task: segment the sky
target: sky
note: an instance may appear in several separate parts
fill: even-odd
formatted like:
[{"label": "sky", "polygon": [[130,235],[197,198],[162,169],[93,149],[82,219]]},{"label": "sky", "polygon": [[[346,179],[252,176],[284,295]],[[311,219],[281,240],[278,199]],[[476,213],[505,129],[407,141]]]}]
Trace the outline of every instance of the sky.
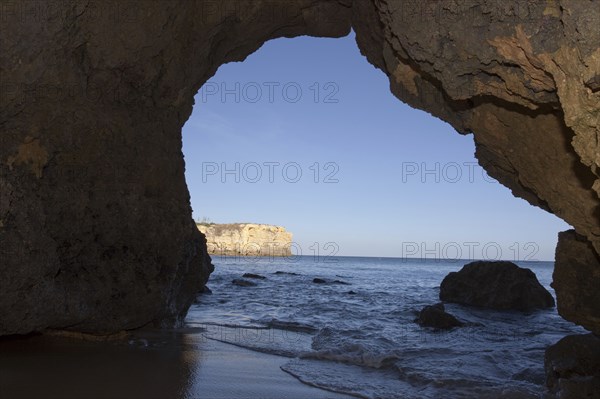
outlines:
[{"label": "sky", "polygon": [[224,64],[196,95],[193,112],[183,129],[183,148],[186,165],[186,175],[195,220],[206,218],[215,223],[247,222],[281,225],[294,234],[294,253],[305,255],[327,255],[466,259],[553,260],[558,232],[570,228],[563,220],[512,196],[510,190],[489,177],[477,163],[472,135],[460,135],[449,125],[425,112],[409,107],[390,94],[388,77],[362,57],[352,34],[340,39],[302,37],[269,41],[244,61]]}]

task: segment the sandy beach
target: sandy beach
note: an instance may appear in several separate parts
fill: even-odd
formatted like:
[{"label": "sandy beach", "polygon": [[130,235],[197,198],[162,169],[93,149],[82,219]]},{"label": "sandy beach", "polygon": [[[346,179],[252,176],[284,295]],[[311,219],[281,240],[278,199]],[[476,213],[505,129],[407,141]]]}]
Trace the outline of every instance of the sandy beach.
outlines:
[{"label": "sandy beach", "polygon": [[94,342],[71,338],[44,335],[0,340],[0,395],[7,398],[75,398],[79,399],[90,398],[198,399],[239,398],[340,399],[349,397],[305,385],[279,368],[287,359],[282,357],[258,353],[235,346],[203,338],[201,331],[153,332],[137,333],[125,339],[103,342]]}]

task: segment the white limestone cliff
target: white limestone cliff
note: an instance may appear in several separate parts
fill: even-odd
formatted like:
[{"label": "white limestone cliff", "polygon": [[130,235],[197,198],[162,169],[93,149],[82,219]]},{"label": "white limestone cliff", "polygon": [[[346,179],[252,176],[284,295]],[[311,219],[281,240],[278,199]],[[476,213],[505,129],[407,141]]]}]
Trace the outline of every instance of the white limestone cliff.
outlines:
[{"label": "white limestone cliff", "polygon": [[196,225],[202,233],[206,235],[208,252],[212,255],[233,256],[291,256],[292,233],[288,232],[284,227],[264,224],[243,223],[223,224],[211,224],[200,223]]}]

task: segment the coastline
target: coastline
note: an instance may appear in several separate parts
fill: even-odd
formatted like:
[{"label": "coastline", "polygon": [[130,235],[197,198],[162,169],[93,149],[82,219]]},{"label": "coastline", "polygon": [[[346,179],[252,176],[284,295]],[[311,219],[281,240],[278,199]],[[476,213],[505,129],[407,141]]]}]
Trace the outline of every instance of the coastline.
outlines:
[{"label": "coastline", "polygon": [[0,392],[10,398],[92,398],[163,399],[167,398],[198,399],[231,399],[274,398],[303,399],[307,398],[324,399],[343,399],[352,397],[308,386],[279,368],[288,358],[255,352],[248,349],[204,338],[199,328],[182,330],[139,332],[132,334],[125,340],[105,342],[95,342],[61,336],[41,335],[0,340]]}]

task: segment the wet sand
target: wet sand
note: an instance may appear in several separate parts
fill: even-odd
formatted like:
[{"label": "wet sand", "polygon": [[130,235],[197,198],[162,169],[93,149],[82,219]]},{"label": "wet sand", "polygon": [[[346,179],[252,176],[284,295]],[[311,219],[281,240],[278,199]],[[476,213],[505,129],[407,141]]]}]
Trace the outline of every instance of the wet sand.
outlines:
[{"label": "wet sand", "polygon": [[0,340],[0,398],[43,398],[78,399],[93,398],[196,399],[239,398],[340,399],[349,397],[305,385],[278,368],[288,360],[282,357],[263,354],[204,338],[200,331],[173,332],[149,332],[139,333],[126,339],[103,342],[84,341],[79,339],[43,335],[24,338]]}]

